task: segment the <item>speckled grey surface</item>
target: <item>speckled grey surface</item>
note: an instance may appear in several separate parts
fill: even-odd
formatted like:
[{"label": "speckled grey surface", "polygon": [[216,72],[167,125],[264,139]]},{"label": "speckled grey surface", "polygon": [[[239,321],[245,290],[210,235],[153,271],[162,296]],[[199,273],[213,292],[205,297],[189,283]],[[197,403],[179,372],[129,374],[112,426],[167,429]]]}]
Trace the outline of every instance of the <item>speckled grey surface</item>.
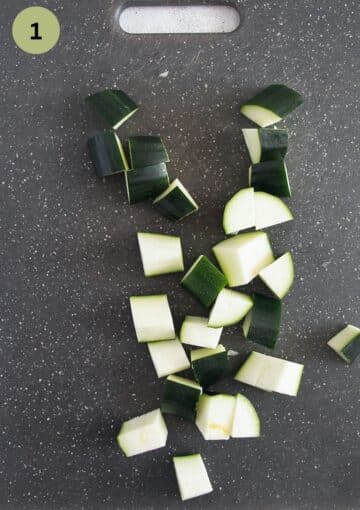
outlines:
[{"label": "speckled grey surface", "polygon": [[[1,192],[1,400],[0,509],[155,509],[197,508],[257,510],[347,510],[360,508],[359,463],[359,362],[348,368],[325,344],[346,321],[359,325],[359,19],[358,1],[245,0],[241,4],[242,28],[231,35],[203,36],[128,36],[119,31],[114,20],[118,3],[104,0],[41,1],[56,12],[62,24],[62,39],[52,52],[36,58],[18,51],[11,38],[11,23],[18,11],[34,2],[5,0],[1,10]],[[173,417],[166,418],[170,434],[167,448],[126,460],[114,442],[121,421],[159,406],[163,383],[157,380],[145,346],[136,343],[127,300],[132,293],[168,292],[177,325],[186,313],[203,314],[204,310],[178,285],[179,275],[146,280],[142,274],[134,233],[139,229],[181,234],[187,264],[222,238],[220,219],[224,203],[234,190],[245,184],[248,161],[240,130],[250,124],[239,114],[238,105],[258,89],[272,82],[285,82],[303,93],[307,102],[282,124],[290,129],[291,141],[288,164],[294,195],[291,202],[297,221],[269,230],[276,251],[292,249],[298,273],[295,288],[286,300],[282,332],[276,354],[306,364],[302,390],[296,399],[244,387],[229,379],[218,386],[226,391],[242,391],[253,400],[261,415],[263,434],[259,440],[204,442],[196,428]],[[112,85],[130,92],[142,107],[119,133],[163,133],[172,158],[168,171],[182,179],[202,206],[199,212],[176,226],[161,217],[146,203],[129,208],[121,176],[102,182],[96,179],[85,149],[86,137],[103,126],[82,102],[84,95]],[[202,452],[214,487],[213,494],[181,504],[171,463],[173,453]],[[226,345],[246,353],[255,346],[243,341],[239,327],[228,329],[223,338]]]}]

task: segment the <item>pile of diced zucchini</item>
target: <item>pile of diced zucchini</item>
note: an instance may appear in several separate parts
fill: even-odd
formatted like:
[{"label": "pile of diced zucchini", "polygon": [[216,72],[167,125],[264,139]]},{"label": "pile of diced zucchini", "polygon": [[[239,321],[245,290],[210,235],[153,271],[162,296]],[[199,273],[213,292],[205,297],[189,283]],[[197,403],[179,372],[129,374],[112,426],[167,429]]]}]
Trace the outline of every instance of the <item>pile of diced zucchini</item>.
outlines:
[{"label": "pile of diced zucchini", "polygon": [[101,178],[108,177],[120,173],[124,174],[126,190],[129,203],[132,204],[152,199],[153,206],[163,215],[173,221],[178,221],[198,210],[198,206],[184,185],[176,178],[170,183],[167,166],[170,161],[168,153],[161,136],[144,135],[130,136],[126,141],[121,141],[114,130],[118,128],[138,110],[136,103],[122,91],[112,89],[98,92],[86,98],[88,104],[112,129],[99,132],[87,140],[90,156],[94,164],[96,174]]},{"label": "pile of diced zucchini", "polygon": [[[177,336],[167,294],[130,296],[130,306],[137,342],[146,343],[157,377],[165,379],[160,408],[124,422],[118,435],[118,445],[128,457],[166,446],[168,432],[163,414],[171,414],[194,423],[205,440],[227,440],[231,438],[252,438],[260,436],[260,419],[254,406],[244,394],[215,393],[209,389],[224,378],[233,375],[236,381],[262,390],[294,396],[298,393],[304,368],[302,364],[252,350],[235,374],[231,374],[230,354],[221,341],[224,328],[241,323],[244,338],[272,351],[276,348],[280,332],[283,301],[294,281],[294,264],[290,251],[275,257],[266,228],[292,220],[294,215],[283,199],[292,196],[285,158],[288,147],[288,130],[268,127],[278,122],[303,102],[301,95],[284,85],[271,85],[241,106],[241,113],[260,127],[242,130],[251,163],[248,172],[248,187],[237,191],[225,205],[222,224],[226,237],[213,247],[214,260],[201,253],[183,275],[180,284],[204,307],[204,316],[186,315]],[[199,207],[178,178],[170,182],[167,170],[169,155],[160,136],[132,136],[122,143],[114,131],[137,111],[138,107],[123,91],[106,89],[87,98],[88,103],[112,129],[97,133],[87,142],[97,175],[101,178],[124,172],[127,195],[130,204],[150,199],[157,210],[172,221],[178,221],[197,211]],[[140,231],[137,236],[144,276],[149,277],[184,271],[184,260],[180,236]],[[173,457],[175,472],[181,497],[184,500],[212,492],[212,487],[201,454]],[[360,329],[349,326],[329,341],[329,345],[349,364],[360,352]],[[250,293],[242,288],[258,277],[268,290]]]}]

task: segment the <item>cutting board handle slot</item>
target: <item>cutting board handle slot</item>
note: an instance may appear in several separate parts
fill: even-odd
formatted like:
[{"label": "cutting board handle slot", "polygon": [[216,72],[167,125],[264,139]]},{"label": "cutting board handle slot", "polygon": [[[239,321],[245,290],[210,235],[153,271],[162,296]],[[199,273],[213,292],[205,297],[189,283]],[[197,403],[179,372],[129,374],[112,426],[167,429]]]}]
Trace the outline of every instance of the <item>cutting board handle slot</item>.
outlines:
[{"label": "cutting board handle slot", "polygon": [[170,4],[165,2],[153,4],[138,2],[127,2],[119,12],[119,24],[121,29],[125,32],[131,34],[205,34],[217,33],[217,34],[234,32],[240,25],[240,14],[235,5],[227,2],[206,3],[190,4],[186,2],[182,3]]}]

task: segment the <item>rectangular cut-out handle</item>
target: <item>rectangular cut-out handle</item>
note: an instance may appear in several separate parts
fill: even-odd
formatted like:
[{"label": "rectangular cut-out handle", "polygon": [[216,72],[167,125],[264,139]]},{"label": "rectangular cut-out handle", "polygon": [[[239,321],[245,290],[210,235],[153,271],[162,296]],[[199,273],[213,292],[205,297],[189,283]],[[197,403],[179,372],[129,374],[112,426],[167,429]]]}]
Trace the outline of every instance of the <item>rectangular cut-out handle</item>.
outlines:
[{"label": "rectangular cut-out handle", "polygon": [[128,5],[120,12],[119,21],[120,27],[126,32],[132,34],[170,34],[211,33],[230,33],[237,29],[240,23],[240,16],[237,9],[229,5],[162,5],[152,5],[147,6],[141,5]]}]

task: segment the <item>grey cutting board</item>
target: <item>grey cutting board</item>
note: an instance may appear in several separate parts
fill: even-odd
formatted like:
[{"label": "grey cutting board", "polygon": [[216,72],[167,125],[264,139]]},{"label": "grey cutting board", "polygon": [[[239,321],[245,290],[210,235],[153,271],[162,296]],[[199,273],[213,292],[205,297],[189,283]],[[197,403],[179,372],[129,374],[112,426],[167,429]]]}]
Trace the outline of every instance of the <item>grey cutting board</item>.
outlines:
[{"label": "grey cutting board", "polygon": [[[292,510],[348,510],[360,507],[359,462],[359,362],[348,368],[326,345],[326,341],[347,322],[359,325],[359,23],[358,1],[245,1],[241,2],[242,27],[231,35],[128,36],[117,29],[115,15],[120,3],[102,0],[42,1],[56,12],[62,25],[61,41],[52,52],[35,58],[16,49],[11,37],[11,23],[18,11],[33,2],[3,0],[0,16],[1,110],[1,384],[0,509],[193,509]],[[135,234],[138,229],[181,234],[187,266],[199,253],[210,253],[210,247],[222,238],[221,215],[225,201],[246,182],[248,160],[240,129],[250,125],[239,113],[239,103],[271,82],[285,82],[303,93],[307,103],[281,124],[290,130],[289,172],[294,194],[290,202],[297,221],[269,230],[275,251],[292,250],[298,275],[295,286],[285,303],[282,331],[276,355],[306,364],[303,383],[298,399],[267,393],[226,380],[217,389],[242,392],[254,402],[263,421],[261,439],[205,443],[194,426],[170,416],[168,446],[163,449],[127,460],[118,449],[115,440],[121,421],[159,406],[164,381],[157,380],[145,346],[136,344],[127,298],[138,293],[167,292],[178,326],[185,314],[205,315],[203,308],[178,285],[180,274],[146,280],[142,274]],[[146,204],[128,206],[121,176],[103,182],[96,179],[85,148],[86,137],[104,125],[84,106],[83,97],[97,90],[115,86],[129,92],[140,104],[140,111],[121,129],[119,134],[162,133],[172,156],[169,171],[191,190],[201,206],[199,213],[174,226]],[[214,487],[213,494],[181,504],[171,462],[172,455],[196,451],[203,455]],[[255,347],[242,339],[240,326],[225,331],[224,344],[244,354]],[[169,70],[167,79],[158,75]]]}]

